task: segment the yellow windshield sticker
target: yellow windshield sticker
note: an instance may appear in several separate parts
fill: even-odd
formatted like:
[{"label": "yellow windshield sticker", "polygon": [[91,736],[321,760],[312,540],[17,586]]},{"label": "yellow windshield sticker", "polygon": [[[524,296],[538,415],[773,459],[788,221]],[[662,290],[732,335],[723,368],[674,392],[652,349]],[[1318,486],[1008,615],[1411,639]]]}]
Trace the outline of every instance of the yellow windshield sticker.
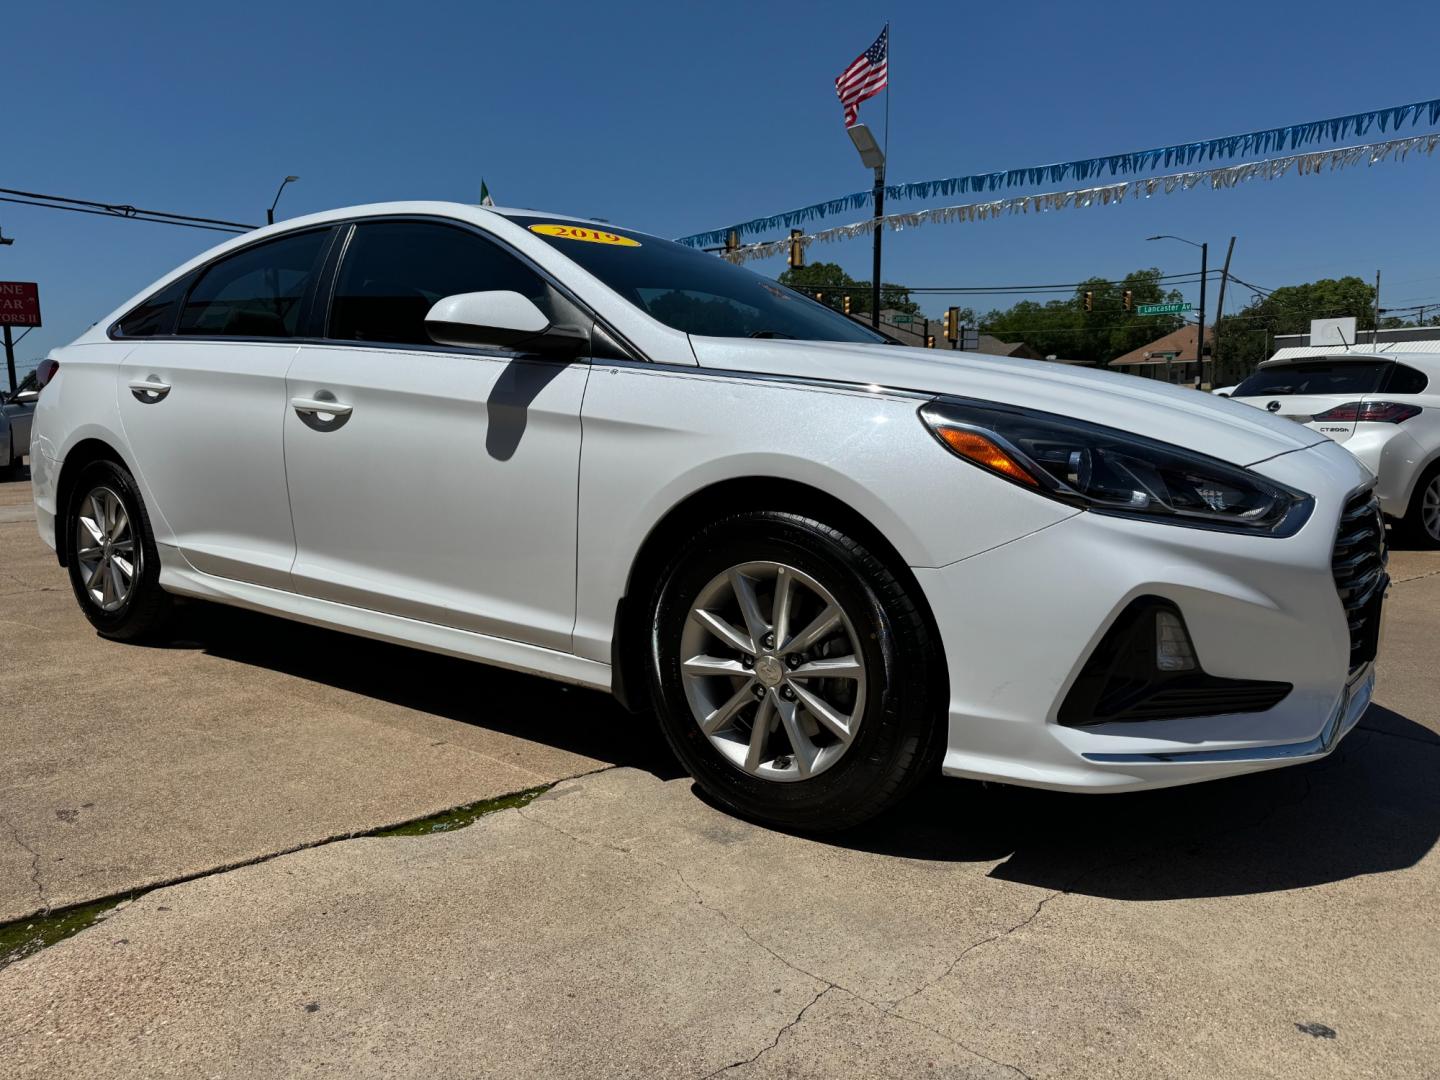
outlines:
[{"label": "yellow windshield sticker", "polygon": [[581,226],[561,224],[536,224],[529,227],[531,231],[539,234],[574,240],[628,247],[637,247],[642,245],[636,240],[609,232]]}]

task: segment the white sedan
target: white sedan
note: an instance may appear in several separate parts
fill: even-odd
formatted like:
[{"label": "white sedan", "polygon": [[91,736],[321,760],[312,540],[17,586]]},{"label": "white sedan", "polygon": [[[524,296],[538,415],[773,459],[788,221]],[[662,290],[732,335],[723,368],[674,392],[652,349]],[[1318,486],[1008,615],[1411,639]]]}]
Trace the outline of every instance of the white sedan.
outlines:
[{"label": "white sedan", "polygon": [[653,707],[671,747],[703,787],[738,813],[797,829],[843,828],[882,811],[934,772],[1076,791],[1117,791],[1184,783],[1315,759],[1328,753],[1368,704],[1386,574],[1383,534],[1368,472],[1325,435],[1237,404],[1128,377],[1051,364],[904,348],[769,279],[648,234],[554,215],[423,202],[357,207],[294,220],[234,239],[167,275],[44,363],[31,466],[41,532],[68,571],[80,607],[103,635],[128,641],[161,631],[174,594],[209,599],[611,691],[634,708]]}]

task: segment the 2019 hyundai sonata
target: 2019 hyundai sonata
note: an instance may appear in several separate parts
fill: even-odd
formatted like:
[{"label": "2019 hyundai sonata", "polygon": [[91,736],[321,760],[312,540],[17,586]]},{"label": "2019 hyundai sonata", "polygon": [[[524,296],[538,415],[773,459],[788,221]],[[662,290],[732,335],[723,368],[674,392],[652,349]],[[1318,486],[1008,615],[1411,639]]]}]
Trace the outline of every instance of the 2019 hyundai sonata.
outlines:
[{"label": "2019 hyundai sonata", "polygon": [[677,756],[712,796],[748,816],[805,830],[845,827],[883,810],[933,772],[1077,791],[1122,791],[1202,780],[1322,757],[1356,721],[1369,700],[1385,574],[1384,536],[1368,472],[1326,435],[1211,396],[1058,365],[900,347],[839,313],[724,260],[631,230],[544,213],[400,202],[312,215],[237,238],[183,265],[48,359],[35,421],[32,469],[40,530],[67,569],[81,608],[103,635],[131,640],[159,628],[175,594],[209,599],[595,687],[654,710]]}]

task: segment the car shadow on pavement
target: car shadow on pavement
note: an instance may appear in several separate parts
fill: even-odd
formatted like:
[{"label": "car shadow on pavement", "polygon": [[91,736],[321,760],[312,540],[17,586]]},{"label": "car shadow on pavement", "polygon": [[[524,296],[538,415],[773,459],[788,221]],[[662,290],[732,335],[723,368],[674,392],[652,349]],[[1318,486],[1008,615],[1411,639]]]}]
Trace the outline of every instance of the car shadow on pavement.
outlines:
[{"label": "car shadow on pavement", "polygon": [[205,653],[247,665],[262,667],[439,717],[544,744],[611,764],[642,769],[667,780],[683,775],[651,718],[630,714],[608,694],[489,666],[226,606],[202,602],[187,602],[181,607],[174,630],[159,647],[202,649]]},{"label": "car shadow on pavement", "polygon": [[958,780],[933,781],[899,810],[835,841],[845,846],[914,859],[1001,862],[989,876],[1045,888],[1124,900],[1162,900],[1249,894],[1300,888],[1413,866],[1440,838],[1440,735],[1383,707],[1373,706],[1330,757],[1318,762],[1235,778],[1149,792],[1103,795],[1077,795]]}]

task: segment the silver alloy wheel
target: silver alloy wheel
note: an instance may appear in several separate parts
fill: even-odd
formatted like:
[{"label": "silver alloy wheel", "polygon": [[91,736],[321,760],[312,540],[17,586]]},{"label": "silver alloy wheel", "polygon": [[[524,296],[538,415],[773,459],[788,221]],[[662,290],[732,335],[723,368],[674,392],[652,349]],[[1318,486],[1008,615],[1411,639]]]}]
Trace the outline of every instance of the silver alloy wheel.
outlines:
[{"label": "silver alloy wheel", "polygon": [[111,612],[119,609],[130,596],[138,576],[139,558],[130,520],[120,497],[109,487],[101,486],[93,489],[80,501],[76,527],[75,550],[81,579],[89,599],[103,611]]},{"label": "silver alloy wheel", "polygon": [[837,763],[852,744],[863,715],[866,687],[865,662],[853,624],[834,597],[816,580],[791,566],[765,561],[740,564],[713,578],[695,598],[681,636],[682,683],[696,723],[725,758],[747,774],[774,781],[797,781],[815,776]]},{"label": "silver alloy wheel", "polygon": [[1432,539],[1440,540],[1440,473],[1429,482],[1422,495],[1421,514],[1421,524]]}]

